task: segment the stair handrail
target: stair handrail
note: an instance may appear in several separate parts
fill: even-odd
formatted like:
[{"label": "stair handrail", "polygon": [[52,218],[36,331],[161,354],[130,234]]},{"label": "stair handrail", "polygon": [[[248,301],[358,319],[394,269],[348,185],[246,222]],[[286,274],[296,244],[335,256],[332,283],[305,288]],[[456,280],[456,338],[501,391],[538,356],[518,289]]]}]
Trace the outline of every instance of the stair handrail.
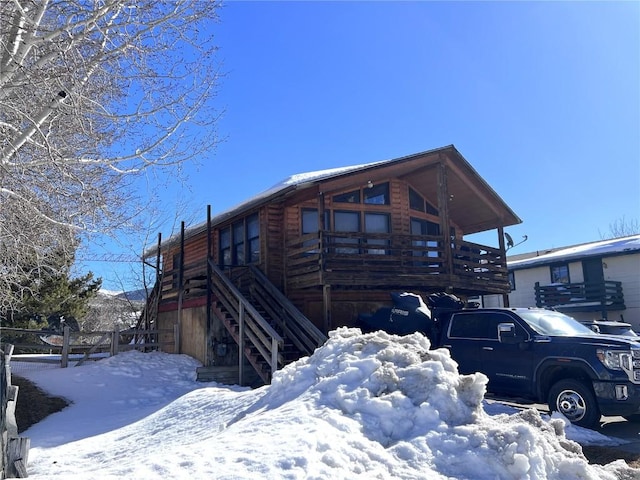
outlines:
[{"label": "stair handrail", "polygon": [[[303,314],[292,303],[256,266],[250,264],[249,269],[256,282],[271,296],[283,310],[287,318],[283,319],[285,324],[283,326],[290,334],[296,346],[309,355],[318,347],[323,345],[327,341],[328,337],[319,329]],[[289,325],[289,321],[296,325]]]},{"label": "stair handrail", "polygon": [[[162,271],[150,293],[145,300],[145,304],[143,308],[136,324],[136,330],[146,330],[150,328],[151,322],[157,320],[158,305],[160,297],[160,287],[162,283]],[[142,339],[146,342],[148,340],[153,343],[153,338],[147,338],[147,334],[144,334]],[[138,343],[140,334],[136,333],[134,336],[134,343]],[[144,328],[142,327],[142,323],[147,320]]]},{"label": "stair handrail", "polygon": [[[251,317],[260,328],[270,339],[270,352],[265,352],[261,345],[257,342],[259,335],[245,335],[258,350],[266,361],[269,362],[272,374],[278,369],[278,348],[284,346],[284,340],[276,331],[244,296],[240,291],[213,261],[209,258],[208,262],[212,272],[216,278],[220,280],[238,303],[239,311],[243,310],[249,313]],[[218,293],[225,293],[220,291]],[[241,345],[241,349],[244,350]]]}]

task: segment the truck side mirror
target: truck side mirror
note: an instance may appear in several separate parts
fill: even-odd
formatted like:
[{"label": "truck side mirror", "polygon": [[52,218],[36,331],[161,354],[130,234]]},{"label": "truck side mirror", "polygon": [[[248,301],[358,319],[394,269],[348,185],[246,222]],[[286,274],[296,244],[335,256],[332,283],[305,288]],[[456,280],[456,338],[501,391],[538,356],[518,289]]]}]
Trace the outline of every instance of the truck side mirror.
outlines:
[{"label": "truck side mirror", "polygon": [[498,338],[501,343],[510,344],[514,344],[522,342],[524,340],[521,336],[516,334],[515,324],[511,323],[500,323],[498,326]]}]

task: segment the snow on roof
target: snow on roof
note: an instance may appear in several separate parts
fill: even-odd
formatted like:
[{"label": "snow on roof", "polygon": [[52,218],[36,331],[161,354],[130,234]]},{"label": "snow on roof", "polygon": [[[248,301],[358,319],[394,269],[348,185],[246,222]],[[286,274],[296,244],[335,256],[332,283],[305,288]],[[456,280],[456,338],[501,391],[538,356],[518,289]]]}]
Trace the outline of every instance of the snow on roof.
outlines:
[{"label": "snow on roof", "polygon": [[296,174],[290,176],[251,198],[217,215],[212,219],[212,223],[216,224],[216,220],[221,220],[234,212],[241,210],[245,207],[260,202],[292,187],[299,187],[306,184],[310,184],[362,169],[386,163],[393,160],[384,160],[365,164],[321,170]]},{"label": "snow on roof", "polygon": [[605,256],[625,253],[637,251],[640,252],[640,235],[634,235],[625,237],[611,239],[588,243],[560,249],[541,255],[519,260],[507,262],[509,268],[523,268],[560,261],[596,256]]},{"label": "snow on roof", "polygon": [[[350,166],[333,168],[296,174],[292,175],[288,177],[249,199],[242,202],[214,216],[211,220],[212,225],[219,223],[241,211],[262,203],[266,200],[276,196],[289,190],[294,190],[298,188],[349,173],[406,159],[407,157],[397,158]],[[186,233],[187,237],[201,232],[205,230],[207,221],[204,221],[188,229]],[[179,238],[179,233],[171,236],[163,245],[171,244]],[[145,252],[145,257],[156,254],[156,248],[154,246]],[[422,152],[422,154],[430,153],[431,151]]]}]

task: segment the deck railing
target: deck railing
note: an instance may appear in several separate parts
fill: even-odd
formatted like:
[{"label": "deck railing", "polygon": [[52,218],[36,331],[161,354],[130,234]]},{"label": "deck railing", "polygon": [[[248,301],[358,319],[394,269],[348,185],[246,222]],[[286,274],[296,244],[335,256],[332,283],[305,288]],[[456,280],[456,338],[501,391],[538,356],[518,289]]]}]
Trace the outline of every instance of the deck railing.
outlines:
[{"label": "deck railing", "polygon": [[288,278],[319,270],[333,272],[365,267],[370,271],[379,270],[387,273],[419,274],[423,275],[436,274],[446,274],[479,279],[507,281],[507,270],[504,257],[499,249],[457,239],[447,239],[442,236],[354,233],[341,233],[321,232],[304,235],[287,243],[287,274]]},{"label": "deck railing", "polygon": [[597,282],[562,283],[547,285],[542,285],[536,281],[535,288],[536,306],[544,308],[552,307],[559,310],[576,311],[601,311],[603,318],[607,318],[607,311],[625,310],[624,298],[621,281],[603,281]]}]

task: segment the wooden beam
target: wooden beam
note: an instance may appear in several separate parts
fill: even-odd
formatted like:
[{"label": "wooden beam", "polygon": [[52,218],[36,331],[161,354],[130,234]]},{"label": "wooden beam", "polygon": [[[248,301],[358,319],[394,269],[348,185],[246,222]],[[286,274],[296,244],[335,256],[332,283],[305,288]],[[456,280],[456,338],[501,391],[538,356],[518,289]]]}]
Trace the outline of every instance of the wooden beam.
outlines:
[{"label": "wooden beam", "polygon": [[447,171],[447,167],[443,161],[440,161],[438,168],[438,204],[441,231],[440,235],[445,239],[443,247],[443,251],[444,255],[443,262],[446,266],[446,271],[453,272],[452,256],[450,236],[449,210],[448,206],[450,198],[448,188]]},{"label": "wooden beam", "polygon": [[325,334],[329,332],[332,326],[331,323],[331,285],[325,284],[327,285],[323,285],[323,325]]}]

